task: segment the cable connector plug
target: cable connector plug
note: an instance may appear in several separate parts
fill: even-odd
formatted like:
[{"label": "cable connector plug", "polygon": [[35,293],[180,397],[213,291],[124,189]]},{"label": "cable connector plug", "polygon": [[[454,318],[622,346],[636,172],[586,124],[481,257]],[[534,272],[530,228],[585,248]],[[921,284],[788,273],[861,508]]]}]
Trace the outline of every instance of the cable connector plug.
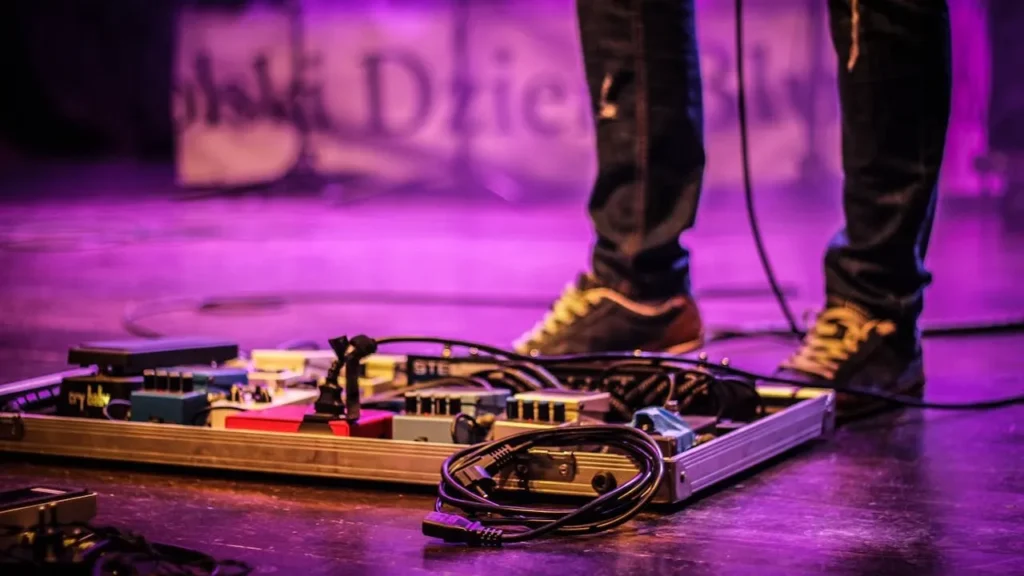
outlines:
[{"label": "cable connector plug", "polygon": [[515,455],[515,451],[510,446],[506,444],[495,450],[488,458],[490,461],[486,464],[486,468],[492,475],[497,473],[511,463]]},{"label": "cable connector plug", "polygon": [[478,522],[472,521],[461,516],[439,512],[432,512],[426,516],[422,524],[422,531],[425,536],[442,540],[447,543],[458,543],[476,547],[498,547],[502,546],[503,531],[496,528],[489,528]]},{"label": "cable connector plug", "polygon": [[452,475],[460,484],[469,489],[475,491],[482,496],[488,497],[497,486],[497,484],[492,475],[486,467],[478,464],[459,470]]},{"label": "cable connector plug", "polygon": [[475,464],[466,467],[453,473],[453,477],[466,488],[473,490],[487,498],[497,486],[494,476],[511,463],[515,453],[510,446],[503,445],[490,454],[480,458]]}]

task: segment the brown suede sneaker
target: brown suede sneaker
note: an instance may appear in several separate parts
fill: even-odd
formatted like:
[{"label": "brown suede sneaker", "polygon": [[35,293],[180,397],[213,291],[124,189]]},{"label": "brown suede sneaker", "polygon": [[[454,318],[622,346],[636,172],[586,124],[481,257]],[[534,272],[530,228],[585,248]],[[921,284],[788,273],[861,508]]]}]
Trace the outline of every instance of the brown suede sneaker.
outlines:
[{"label": "brown suede sneaker", "polygon": [[704,341],[703,323],[695,301],[688,295],[680,295],[663,301],[647,302],[633,300],[618,292],[602,285],[593,277],[584,275],[576,283],[570,284],[541,321],[512,345],[519,354],[544,355],[558,355],[637,350],[683,354],[700,348]]}]

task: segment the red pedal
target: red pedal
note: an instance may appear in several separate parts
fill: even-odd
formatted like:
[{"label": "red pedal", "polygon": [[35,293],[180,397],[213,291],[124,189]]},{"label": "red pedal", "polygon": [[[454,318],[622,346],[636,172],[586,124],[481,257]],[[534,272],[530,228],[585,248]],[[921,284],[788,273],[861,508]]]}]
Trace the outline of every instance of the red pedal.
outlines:
[{"label": "red pedal", "polygon": [[[292,405],[283,405],[260,410],[256,410],[228,415],[225,419],[225,428],[271,432],[290,433],[298,432],[306,414],[311,414],[315,411],[312,406]],[[338,420],[329,422],[330,431],[336,436],[391,439],[392,435],[392,412],[362,409],[360,420],[353,424],[345,420]]]}]

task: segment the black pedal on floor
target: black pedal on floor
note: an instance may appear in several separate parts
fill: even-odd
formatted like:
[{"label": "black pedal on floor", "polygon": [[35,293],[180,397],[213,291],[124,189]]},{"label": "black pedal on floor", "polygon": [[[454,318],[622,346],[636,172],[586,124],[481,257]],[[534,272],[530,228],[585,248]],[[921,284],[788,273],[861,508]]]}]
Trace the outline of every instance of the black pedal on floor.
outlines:
[{"label": "black pedal on floor", "polygon": [[97,512],[97,498],[95,493],[84,489],[52,487],[48,486],[34,485],[0,492],[0,525],[7,529],[0,533],[0,550],[18,542],[24,533],[29,531],[39,523],[40,510],[44,510],[48,518],[56,517],[62,525],[85,524],[92,520]]}]

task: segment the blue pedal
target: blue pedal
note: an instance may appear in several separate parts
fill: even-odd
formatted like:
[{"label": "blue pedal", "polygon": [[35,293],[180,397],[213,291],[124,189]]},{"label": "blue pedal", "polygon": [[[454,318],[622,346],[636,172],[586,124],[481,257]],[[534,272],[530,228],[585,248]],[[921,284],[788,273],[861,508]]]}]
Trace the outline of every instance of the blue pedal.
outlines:
[{"label": "blue pedal", "polygon": [[131,396],[131,421],[146,422],[171,423],[185,425],[199,425],[205,423],[205,419],[199,417],[210,407],[207,393],[203,391],[181,392],[171,392],[144,390],[133,392]]},{"label": "blue pedal", "polygon": [[653,438],[661,449],[663,456],[670,457],[692,448],[696,440],[696,434],[683,418],[677,414],[660,407],[648,407],[635,412],[632,420],[631,425],[645,432]]}]

